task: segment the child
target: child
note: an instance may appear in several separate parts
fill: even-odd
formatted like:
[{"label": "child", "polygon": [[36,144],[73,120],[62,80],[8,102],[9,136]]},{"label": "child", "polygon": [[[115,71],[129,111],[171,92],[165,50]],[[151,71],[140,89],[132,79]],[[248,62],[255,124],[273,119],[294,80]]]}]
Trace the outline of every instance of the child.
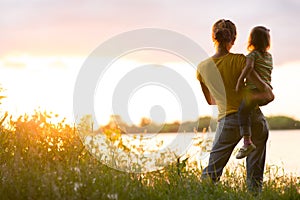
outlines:
[{"label": "child", "polygon": [[[251,139],[251,123],[250,116],[252,111],[259,105],[265,105],[274,100],[274,96],[272,92],[271,81],[271,74],[273,66],[272,62],[272,58],[271,54],[267,52],[270,46],[270,40],[269,29],[262,26],[258,26],[253,28],[250,34],[248,45],[248,49],[250,52],[246,57],[246,65],[241,74],[238,80],[236,87],[236,91],[239,91],[244,85],[244,79],[247,78],[246,83],[246,92],[245,97],[240,106],[238,113],[240,129],[241,135],[243,136],[244,144],[240,149],[236,157],[238,160],[247,156],[257,148],[253,143]],[[251,73],[254,73],[258,80],[249,80],[250,76],[247,76]],[[258,88],[255,83],[263,81],[265,86]]]}]

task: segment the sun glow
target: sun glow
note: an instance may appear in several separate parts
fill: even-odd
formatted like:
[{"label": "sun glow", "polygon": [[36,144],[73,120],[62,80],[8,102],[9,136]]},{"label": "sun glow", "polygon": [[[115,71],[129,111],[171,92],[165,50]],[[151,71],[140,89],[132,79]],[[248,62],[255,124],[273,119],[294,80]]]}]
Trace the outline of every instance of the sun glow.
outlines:
[{"label": "sun glow", "polygon": [[[66,117],[69,121],[73,121],[73,94],[75,82],[80,69],[86,58],[82,57],[52,56],[39,57],[30,55],[10,55],[2,58],[0,63],[1,73],[0,75],[2,87],[6,90],[4,94],[8,97],[3,102],[2,107],[16,117],[25,113],[29,114],[34,112],[34,109],[50,111]],[[104,78],[102,77],[99,81],[98,90],[95,91],[95,106],[97,117],[98,124],[107,124],[111,114],[115,114],[111,106],[111,100],[113,92],[115,86],[122,77],[131,70],[135,69],[150,62],[143,53],[139,52],[134,58],[143,57],[143,61],[138,61],[133,58],[121,59],[111,67]],[[149,117],[151,106],[156,106],[161,104],[162,108],[172,112],[166,113],[166,121],[170,122],[176,120],[176,116],[180,116],[180,109],[171,110],[172,106],[179,108],[171,93],[165,91],[166,94],[161,94],[166,100],[151,103],[151,99],[158,96],[155,89],[148,86],[147,91],[148,100],[143,97],[143,90],[138,91],[140,94],[134,94],[132,103],[128,103],[128,111],[134,123],[138,123],[142,117]],[[165,63],[166,65],[170,66],[179,73],[182,73],[195,90],[199,90],[199,86],[194,78],[194,69],[183,70],[179,61],[177,64]],[[157,60],[158,64],[163,64],[166,59]],[[149,105],[149,109],[145,110],[145,104]],[[163,120],[158,116],[156,116],[157,120]],[[210,113],[209,106],[206,111]],[[99,96],[99,88],[102,92]],[[200,92],[197,98],[201,98]],[[198,116],[192,116],[196,119]],[[153,52],[149,53],[153,56]]]},{"label": "sun glow", "polygon": [[1,69],[1,86],[6,90],[4,94],[8,97],[3,101],[3,106],[5,110],[9,111],[12,115],[17,116],[26,113],[33,113],[35,109],[51,111],[67,117],[67,118],[71,119],[72,103],[72,97],[74,82],[76,78],[77,72],[83,61],[83,57],[57,57],[59,56],[51,57],[38,57],[27,55],[12,56],[10,55],[1,59],[0,67]]},{"label": "sun glow", "polygon": [[[67,118],[69,122],[73,122],[73,92],[76,79],[80,69],[86,58],[78,56],[36,56],[23,54],[25,55],[11,55],[5,56],[0,59],[0,72],[1,87],[5,89],[4,94],[7,98],[1,100],[1,104],[2,111],[7,111],[11,114],[16,117],[25,113],[29,114],[34,113],[35,109],[56,113]],[[300,85],[300,80],[298,77],[300,73],[299,63],[288,63],[288,64],[274,67],[272,83],[276,97],[274,102],[262,108],[266,115],[284,114],[299,118],[300,109],[298,105],[299,97],[295,87]],[[159,95],[156,89],[159,86],[148,86],[137,90],[128,103],[128,110],[130,118],[134,123],[138,123],[142,117],[149,117],[153,106],[158,106],[165,107],[166,121],[171,122],[176,120],[190,120],[188,119],[179,119],[181,110],[175,97],[168,91]],[[96,117],[99,124],[106,124],[109,120],[110,114],[115,114],[111,108],[111,100],[109,96],[113,94],[113,91],[120,78],[129,71],[137,67],[145,64],[145,62],[122,59],[113,65],[107,73],[105,77],[99,82],[98,88],[103,89],[104,93],[109,98],[103,98],[97,89],[95,92],[95,109],[97,109]],[[162,59],[160,64],[170,66],[184,77],[191,86],[201,107],[199,111],[200,115],[212,115],[212,109],[206,103],[201,93],[199,83],[196,81],[193,69],[184,68],[182,71],[183,62],[172,63]],[[156,97],[158,96],[164,97],[162,101],[152,101],[150,97]],[[124,70],[124,66],[129,66],[128,71]],[[157,120],[162,120],[161,116],[156,116]],[[111,80],[114,76],[114,81]],[[146,89],[145,91],[140,89]]]}]

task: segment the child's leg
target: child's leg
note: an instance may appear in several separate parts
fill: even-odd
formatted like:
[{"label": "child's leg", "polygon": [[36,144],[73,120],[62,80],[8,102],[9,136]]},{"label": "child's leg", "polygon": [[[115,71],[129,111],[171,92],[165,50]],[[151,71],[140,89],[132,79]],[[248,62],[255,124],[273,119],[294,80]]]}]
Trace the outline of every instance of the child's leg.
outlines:
[{"label": "child's leg", "polygon": [[262,92],[257,90],[251,90],[251,92],[247,93],[239,108],[238,113],[238,117],[240,128],[240,132],[242,136],[251,137],[251,124],[250,117],[251,113],[257,105],[265,105],[274,100],[274,95],[271,89],[271,88],[268,89]]},{"label": "child's leg", "polygon": [[251,138],[251,121],[250,116],[253,109],[255,108],[256,104],[255,104],[251,101],[244,99],[241,104],[238,111],[238,120],[240,128],[240,132],[241,136],[246,137],[246,139]]},{"label": "child's leg", "polygon": [[238,120],[240,128],[240,133],[243,138],[244,142],[243,140],[244,144],[242,148],[241,147],[236,157],[238,159],[240,159],[245,157],[249,155],[256,147],[252,142],[251,137],[251,119],[250,117],[252,112],[257,104],[255,103],[257,102],[249,101],[246,99],[247,100],[243,100],[239,108],[238,113]]}]

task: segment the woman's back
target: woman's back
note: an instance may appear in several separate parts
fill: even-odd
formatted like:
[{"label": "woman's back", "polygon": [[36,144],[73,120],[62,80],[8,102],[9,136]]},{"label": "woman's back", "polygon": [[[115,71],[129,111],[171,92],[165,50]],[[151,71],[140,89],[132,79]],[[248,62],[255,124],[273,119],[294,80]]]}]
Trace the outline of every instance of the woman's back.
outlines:
[{"label": "woman's back", "polygon": [[242,99],[242,93],[236,93],[235,88],[237,80],[242,70],[245,65],[245,56],[241,54],[235,54],[229,53],[225,55],[217,58],[210,58],[202,62],[198,65],[197,76],[198,80],[205,83],[215,100],[219,110],[219,114],[218,118],[220,119],[224,117],[229,114],[237,112]]}]

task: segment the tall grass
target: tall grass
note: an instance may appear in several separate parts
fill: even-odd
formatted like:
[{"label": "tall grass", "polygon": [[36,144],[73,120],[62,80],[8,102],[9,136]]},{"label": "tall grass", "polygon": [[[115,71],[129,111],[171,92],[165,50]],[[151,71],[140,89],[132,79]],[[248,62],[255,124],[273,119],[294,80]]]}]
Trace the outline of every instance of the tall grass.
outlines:
[{"label": "tall grass", "polygon": [[245,184],[244,166],[239,166],[225,170],[221,183],[215,185],[208,182],[203,182],[200,178],[201,170],[197,168],[191,168],[181,167],[184,163],[171,164],[163,169],[149,173],[126,173],[115,170],[104,165],[92,156],[83,145],[74,127],[67,124],[63,120],[56,123],[50,121],[57,116],[50,113],[37,112],[31,116],[24,115],[15,120],[11,118],[6,120],[6,125],[2,124],[0,131],[0,199],[300,199],[299,189],[300,185],[300,178],[274,173],[274,167],[267,167],[263,192],[257,197],[247,192]]}]

